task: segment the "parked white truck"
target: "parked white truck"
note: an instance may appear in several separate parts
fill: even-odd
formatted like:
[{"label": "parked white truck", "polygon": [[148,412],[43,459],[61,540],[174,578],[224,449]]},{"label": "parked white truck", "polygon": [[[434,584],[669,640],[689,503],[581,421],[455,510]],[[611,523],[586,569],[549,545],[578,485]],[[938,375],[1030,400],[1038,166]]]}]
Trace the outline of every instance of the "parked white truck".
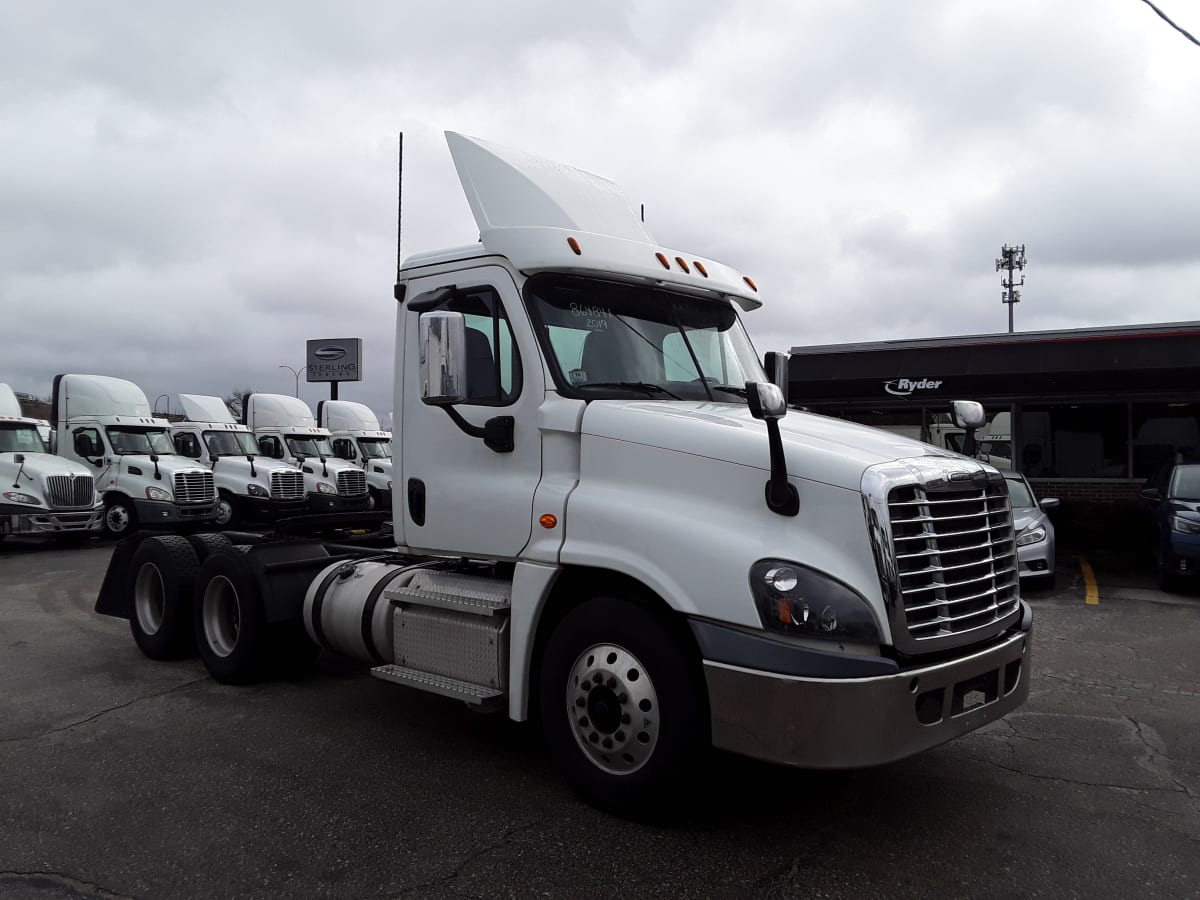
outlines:
[{"label": "parked white truck", "polygon": [[303,474],[298,467],[276,460],[263,457],[256,438],[247,426],[237,421],[220,397],[179,393],[180,402],[187,419],[170,425],[175,451],[181,456],[194,460],[212,471],[218,498],[214,524],[223,528],[232,528],[243,522],[273,522],[278,519],[305,513],[308,507]]},{"label": "parked white truck", "polygon": [[330,430],[332,437],[332,448],[335,455],[362,468],[366,474],[371,509],[387,509],[391,507],[393,473],[392,454],[392,435],[381,429],[378,419],[372,410],[364,404],[352,401],[326,400],[318,402],[317,413],[318,424]]},{"label": "parked white truck", "polygon": [[279,394],[251,393],[243,400],[243,422],[253,431],[263,455],[299,468],[303,472],[309,511],[317,513],[366,511],[370,506],[366,474],[360,467],[336,457],[331,442],[332,435],[327,428],[319,427],[307,404],[297,398]]},{"label": "parked white truck", "polygon": [[[781,388],[770,382],[739,319],[762,304],[755,282],[728,266],[655,243],[617,186],[594,175],[452,133],[449,146],[481,234],[479,243],[407,257],[397,275],[395,547],[391,553],[340,544],[268,540],[240,549],[167,537],[127,543],[113,558],[96,610],[152,623],[161,645],[182,653],[191,640],[215,679],[240,683],[263,675],[280,640],[299,656],[315,645],[365,661],[380,679],[539,721],[553,758],[584,798],[620,813],[658,803],[671,787],[693,785],[694,765],[711,745],[779,763],[816,768],[866,767],[915,754],[997,719],[1025,701],[1031,676],[1032,614],[1019,597],[1012,518],[1004,479],[990,466],[875,429],[788,409]],[[770,353],[767,370],[782,381],[785,359]]]},{"label": "parked white truck", "polygon": [[58,374],[53,381],[52,416],[57,432],[57,454],[85,465],[93,475],[96,489],[104,495],[103,529],[112,537],[122,537],[140,528],[171,529],[201,525],[215,517],[217,500],[212,473],[190,460],[175,455],[167,420],[153,416],[145,394],[132,381],[106,376],[79,374]]},{"label": "parked white truck", "polygon": [[9,385],[0,383],[0,540],[9,535],[45,535],[67,540],[84,538],[100,530],[103,505],[95,489],[91,472],[80,465],[50,454],[41,433],[41,420],[25,417],[18,400]]}]

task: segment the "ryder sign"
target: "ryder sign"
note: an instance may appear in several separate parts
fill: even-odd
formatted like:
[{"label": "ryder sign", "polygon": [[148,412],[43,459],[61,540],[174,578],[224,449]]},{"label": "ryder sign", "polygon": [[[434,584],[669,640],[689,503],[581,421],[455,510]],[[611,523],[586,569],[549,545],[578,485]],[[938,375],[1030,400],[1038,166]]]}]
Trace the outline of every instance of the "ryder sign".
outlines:
[{"label": "ryder sign", "polygon": [[307,340],[307,382],[361,381],[361,338],[341,338],[333,339]]}]

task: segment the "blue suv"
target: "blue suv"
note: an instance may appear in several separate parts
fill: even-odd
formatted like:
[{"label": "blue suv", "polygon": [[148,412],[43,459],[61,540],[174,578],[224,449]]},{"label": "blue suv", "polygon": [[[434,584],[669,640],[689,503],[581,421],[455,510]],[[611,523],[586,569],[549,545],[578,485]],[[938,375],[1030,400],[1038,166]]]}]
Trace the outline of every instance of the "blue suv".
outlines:
[{"label": "blue suv", "polygon": [[1168,591],[1179,590],[1184,580],[1191,580],[1200,574],[1200,464],[1178,464],[1162,469],[1141,492],[1140,497],[1148,507],[1153,524],[1154,555],[1161,588]]}]

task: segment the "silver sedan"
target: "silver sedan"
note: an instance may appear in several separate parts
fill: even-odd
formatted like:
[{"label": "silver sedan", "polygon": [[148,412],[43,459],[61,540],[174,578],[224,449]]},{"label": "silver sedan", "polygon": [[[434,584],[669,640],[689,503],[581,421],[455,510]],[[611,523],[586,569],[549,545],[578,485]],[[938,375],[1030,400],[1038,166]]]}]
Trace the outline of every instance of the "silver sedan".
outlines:
[{"label": "silver sedan", "polygon": [[1006,471],[1004,475],[1008,487],[1015,529],[1020,580],[1032,587],[1053,587],[1055,579],[1055,539],[1054,528],[1046,511],[1059,507],[1059,500],[1055,498],[1044,498],[1038,502],[1026,478],[1018,472]]}]

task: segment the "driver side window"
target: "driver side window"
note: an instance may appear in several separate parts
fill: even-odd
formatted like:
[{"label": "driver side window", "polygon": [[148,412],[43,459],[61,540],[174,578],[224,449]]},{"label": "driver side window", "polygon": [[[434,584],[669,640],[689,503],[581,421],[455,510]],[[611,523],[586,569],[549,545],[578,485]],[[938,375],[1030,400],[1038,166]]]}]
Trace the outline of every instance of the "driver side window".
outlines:
[{"label": "driver side window", "polygon": [[280,459],[284,457],[282,446],[278,438],[274,436],[264,436],[259,438],[259,446],[263,455],[269,458]]},{"label": "driver side window", "polygon": [[194,459],[199,459],[201,455],[200,447],[195,435],[190,432],[179,432],[174,435],[174,442],[177,454]]},{"label": "driver side window", "polygon": [[100,457],[104,454],[103,444],[98,430],[94,428],[81,428],[74,431],[74,445],[75,453],[82,457]]},{"label": "driver side window", "polygon": [[355,460],[357,457],[353,441],[345,438],[336,438],[333,442],[334,455],[339,458],[345,460]]}]

